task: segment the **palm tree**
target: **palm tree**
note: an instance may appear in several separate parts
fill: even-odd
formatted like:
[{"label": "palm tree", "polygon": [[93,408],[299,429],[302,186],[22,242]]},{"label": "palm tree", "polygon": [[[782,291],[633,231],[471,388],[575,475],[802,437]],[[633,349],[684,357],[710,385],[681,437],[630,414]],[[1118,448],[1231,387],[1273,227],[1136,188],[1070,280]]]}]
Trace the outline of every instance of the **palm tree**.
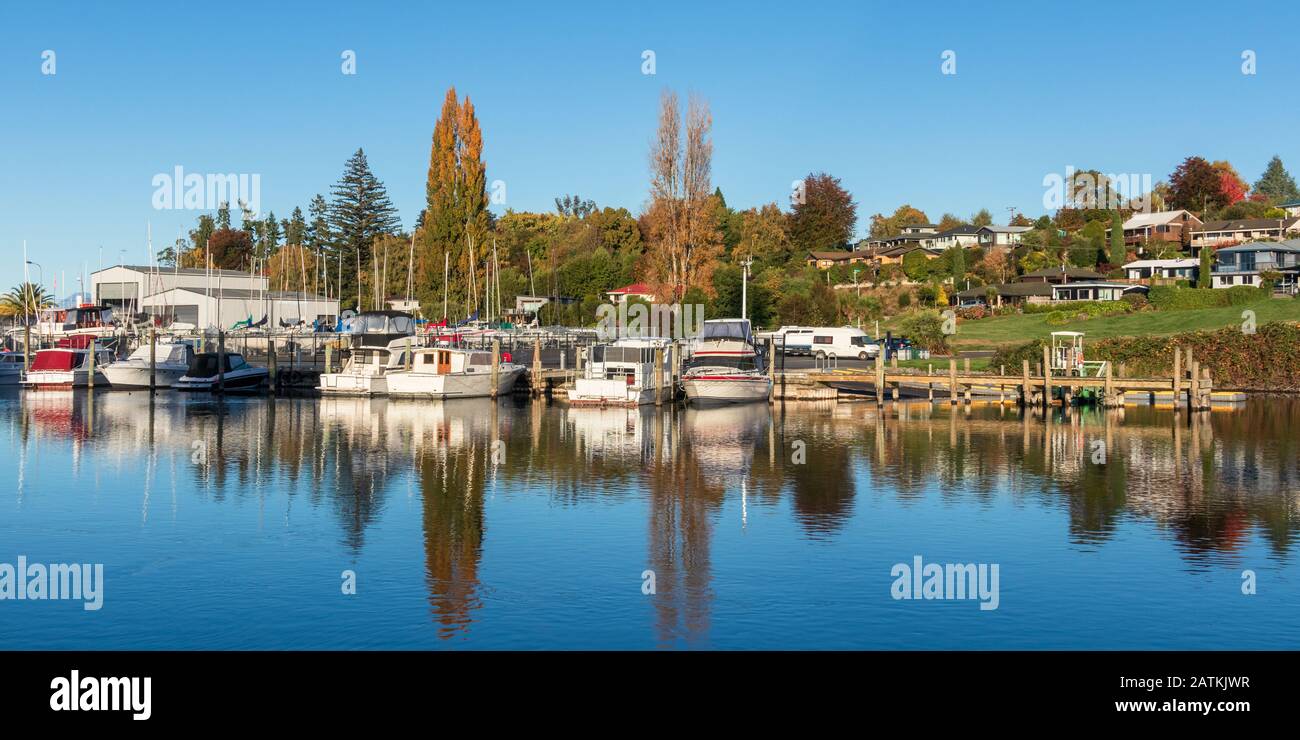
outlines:
[{"label": "palm tree", "polygon": [[17,285],[8,292],[0,296],[0,314],[14,318],[33,315],[40,310],[54,305],[54,300],[45,290],[42,286],[28,282]]}]

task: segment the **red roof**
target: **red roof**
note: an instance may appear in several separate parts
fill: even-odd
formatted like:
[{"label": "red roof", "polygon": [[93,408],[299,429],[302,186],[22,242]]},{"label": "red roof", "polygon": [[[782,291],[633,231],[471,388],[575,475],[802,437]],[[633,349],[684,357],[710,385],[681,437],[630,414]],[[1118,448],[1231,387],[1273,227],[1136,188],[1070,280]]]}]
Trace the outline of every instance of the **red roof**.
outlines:
[{"label": "red roof", "polygon": [[647,285],[643,283],[635,283],[615,290],[608,291],[609,294],[638,295],[653,295],[652,289]]}]

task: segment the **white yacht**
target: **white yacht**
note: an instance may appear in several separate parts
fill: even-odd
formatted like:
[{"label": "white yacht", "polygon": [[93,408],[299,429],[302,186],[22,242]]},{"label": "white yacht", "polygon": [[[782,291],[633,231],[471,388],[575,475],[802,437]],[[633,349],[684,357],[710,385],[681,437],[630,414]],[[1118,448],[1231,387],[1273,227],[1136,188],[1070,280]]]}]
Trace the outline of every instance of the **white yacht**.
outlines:
[{"label": "white yacht", "polygon": [[109,384],[115,389],[146,389],[150,387],[151,365],[151,355],[156,358],[153,367],[156,387],[160,389],[170,388],[187,372],[194,358],[194,348],[190,343],[175,341],[158,341],[155,347],[145,344],[136,349],[127,359],[109,364],[103,368],[103,373]]},{"label": "white yacht", "polygon": [[702,333],[696,342],[694,350],[687,362],[682,377],[682,384],[689,403],[738,403],[768,400],[771,389],[771,378],[765,374],[761,360],[755,349],[749,320],[744,319],[705,320]]},{"label": "white yacht", "polygon": [[91,374],[91,352],[95,353],[94,359],[95,363],[94,375],[96,384],[106,386],[108,381],[103,375],[102,368],[114,360],[112,351],[93,346],[89,348],[59,348],[38,350],[31,367],[22,383],[25,388],[37,390],[63,390],[88,387]]},{"label": "white yacht", "polygon": [[[411,370],[396,370],[385,374],[388,395],[393,397],[454,398],[483,397],[492,396],[491,352],[443,347],[434,347],[414,350]],[[524,366],[503,360],[498,366],[497,396],[508,394],[525,371]]]},{"label": "white yacht", "polygon": [[349,319],[343,331],[348,332],[349,354],[340,372],[321,374],[319,389],[325,395],[383,396],[387,393],[387,376],[393,372],[405,369],[407,362],[407,352],[416,349],[415,321],[409,314],[395,311],[374,311],[363,313]]},{"label": "white yacht", "polygon": [[568,396],[569,403],[578,406],[621,406],[632,407],[655,402],[656,382],[656,352],[662,352],[663,389],[670,399],[673,390],[670,369],[667,364],[670,359],[669,340],[654,338],[621,338],[611,343],[593,345],[582,377],[577,379]]}]

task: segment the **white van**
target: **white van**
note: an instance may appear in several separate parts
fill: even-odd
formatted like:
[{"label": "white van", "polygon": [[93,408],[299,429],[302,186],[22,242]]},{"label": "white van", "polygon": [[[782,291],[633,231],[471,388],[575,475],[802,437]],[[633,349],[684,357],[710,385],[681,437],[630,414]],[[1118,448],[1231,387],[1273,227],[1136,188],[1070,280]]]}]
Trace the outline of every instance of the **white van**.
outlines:
[{"label": "white van", "polygon": [[811,330],[811,354],[819,359],[834,358],[867,360],[879,356],[880,346],[861,329],[846,326],[833,328],[815,328]]}]

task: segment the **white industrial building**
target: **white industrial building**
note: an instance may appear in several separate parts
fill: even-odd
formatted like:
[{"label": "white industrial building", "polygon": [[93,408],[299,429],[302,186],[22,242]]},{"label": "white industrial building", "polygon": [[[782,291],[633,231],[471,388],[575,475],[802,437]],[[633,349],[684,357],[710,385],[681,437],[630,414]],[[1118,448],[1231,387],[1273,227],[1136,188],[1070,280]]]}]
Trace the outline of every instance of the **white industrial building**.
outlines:
[{"label": "white industrial building", "polygon": [[264,317],[268,326],[277,328],[282,322],[319,321],[333,325],[339,315],[339,304],[337,300],[307,293],[270,291],[267,277],[238,271],[192,268],[151,268],[143,266],[116,266],[97,271],[91,275],[93,302],[114,308],[117,316],[145,313],[163,317],[164,324],[178,323],[189,324],[199,328],[230,328],[240,322],[261,322]]},{"label": "white industrial building", "polygon": [[141,312],[161,316],[166,324],[176,323],[191,324],[199,328],[231,328],[242,322],[260,323],[265,317],[267,326],[273,328],[289,324],[321,322],[333,326],[337,319],[339,311],[338,301],[307,293],[237,289],[176,288],[145,297],[142,301]]},{"label": "white industrial building", "polygon": [[206,289],[216,292],[222,289],[239,289],[263,292],[269,288],[267,277],[229,270],[207,270],[200,268],[156,268],[120,265],[100,270],[91,274],[91,291],[95,303],[112,307],[117,315],[123,316],[142,312],[143,300],[149,296],[180,288],[198,289],[201,293]]}]

